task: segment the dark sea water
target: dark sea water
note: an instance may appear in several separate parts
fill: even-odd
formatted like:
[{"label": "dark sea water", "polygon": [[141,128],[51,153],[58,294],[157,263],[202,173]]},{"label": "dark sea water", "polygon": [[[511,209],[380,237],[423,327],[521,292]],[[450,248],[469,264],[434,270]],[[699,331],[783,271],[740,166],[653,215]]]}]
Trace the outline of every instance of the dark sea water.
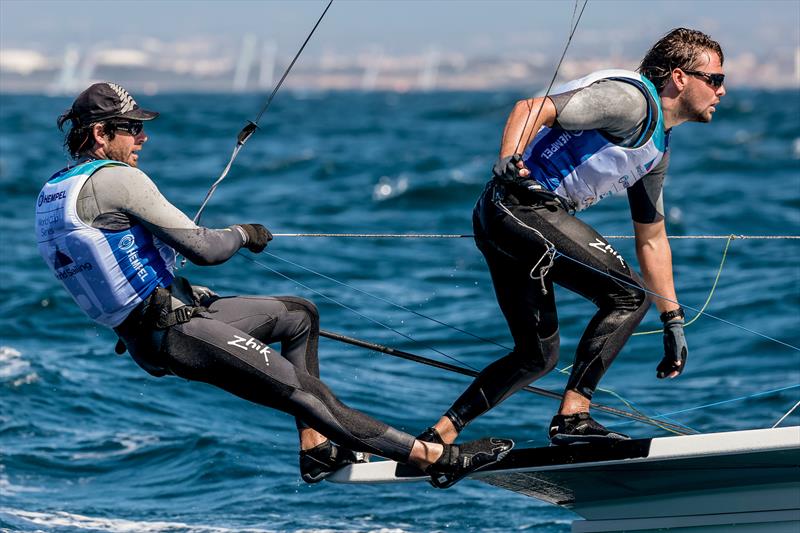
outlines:
[{"label": "dark sea water", "polygon": [[[66,163],[54,119],[70,102],[64,98],[3,95],[0,104],[0,529],[65,532],[377,531],[382,532],[472,531],[568,531],[573,513],[470,480],[442,492],[423,484],[366,486],[304,485],[298,477],[296,437],[290,417],[243,401],[207,385],[148,376],[127,357],[113,355],[114,334],[88,321],[45,267],[34,245],[33,206],[42,183]],[[216,228],[239,222],[260,222],[276,233],[471,233],[470,213],[495,156],[506,114],[520,94],[285,94],[279,95],[207,209],[203,222]],[[292,282],[238,256],[213,269],[188,265],[181,274],[220,293],[297,294],[318,303],[324,328],[447,361],[430,346],[476,368],[483,367],[504,351],[390,304],[397,304],[507,346],[511,341],[494,299],[485,263],[470,239],[365,239],[277,237],[259,260],[287,276]],[[800,97],[797,92],[740,92],[732,89],[709,125],[687,124],[674,131],[672,162],[665,194],[671,235],[800,235]],[[660,335],[634,336],[602,383],[648,414],[680,412],[671,419],[703,432],[771,427],[800,397],[800,352],[727,324],[703,316],[686,330],[690,351],[687,372],[669,383],[654,378],[662,347]],[[150,136],[139,164],[178,207],[192,214],[227,161],[237,131],[261,107],[263,95],[163,95],[138,99],[163,115],[146,128]],[[413,433],[432,423],[469,382],[464,377],[323,339],[320,346],[322,377],[345,402]],[[800,345],[800,240],[734,240],[708,310],[712,314],[795,346]],[[521,392],[468,428],[465,439],[494,434],[515,438],[520,446],[546,445],[545,428],[557,406],[554,401]],[[699,309],[712,288],[726,240],[673,240],[672,247],[679,299]],[[563,289],[558,292],[563,366],[567,366],[593,306]],[[631,227],[625,196],[607,199],[580,216],[607,235],[630,235]],[[597,419],[639,437],[668,435],[664,430],[600,414]],[[567,378],[555,372],[536,385],[557,391]],[[632,240],[612,241],[629,261],[635,261]],[[596,402],[625,407],[613,394],[598,392]],[[657,313],[651,310],[641,329],[657,329]],[[419,341],[413,342],[373,321],[387,325]],[[782,423],[800,425],[797,412]]]}]

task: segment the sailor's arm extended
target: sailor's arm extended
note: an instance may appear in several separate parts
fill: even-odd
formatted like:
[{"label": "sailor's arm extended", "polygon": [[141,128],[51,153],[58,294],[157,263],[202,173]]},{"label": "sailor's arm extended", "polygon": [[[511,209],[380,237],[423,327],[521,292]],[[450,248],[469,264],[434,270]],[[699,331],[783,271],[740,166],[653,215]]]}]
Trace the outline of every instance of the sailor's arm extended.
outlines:
[{"label": "sailor's arm extended", "polygon": [[648,289],[654,293],[653,299],[664,323],[664,356],[657,367],[657,378],[675,378],[684,370],[688,353],[687,345],[683,330],[684,318],[677,300],[674,284],[672,258],[663,215],[663,204],[662,187],[669,158],[668,152],[660,163],[651,172],[627,190],[635,234],[637,256]]},{"label": "sailor's arm extended", "polygon": [[660,313],[676,309],[680,306],[672,302],[677,300],[674,286],[671,250],[666,231],[663,202],[663,186],[670,157],[667,152],[660,162],[646,175],[627,190],[634,231],[637,257],[647,286],[650,290],[665,298],[653,297],[654,302]]},{"label": "sailor's arm extended", "polygon": [[674,285],[671,250],[665,227],[665,222],[662,218],[659,222],[647,223],[633,222],[637,256],[645,282],[649,290],[662,297],[654,296],[653,300],[660,313],[673,310],[678,308],[676,293]]},{"label": "sailor's arm extended", "polygon": [[195,264],[202,265],[212,265],[222,263],[228,259],[245,244],[246,236],[235,226],[223,229],[212,229],[198,226],[163,196],[149,177],[138,169],[118,166],[103,168],[92,176],[90,193],[83,199],[84,211],[92,211],[85,206],[96,204],[97,215],[93,219],[92,226],[114,230],[114,224],[129,224],[128,216],[140,222],[157,237]]}]

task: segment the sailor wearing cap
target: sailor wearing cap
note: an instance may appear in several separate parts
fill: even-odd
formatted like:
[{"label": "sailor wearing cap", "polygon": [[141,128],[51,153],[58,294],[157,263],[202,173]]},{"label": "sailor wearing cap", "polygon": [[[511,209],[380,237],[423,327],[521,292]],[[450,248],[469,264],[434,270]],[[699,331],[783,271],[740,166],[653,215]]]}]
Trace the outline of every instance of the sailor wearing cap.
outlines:
[{"label": "sailor wearing cap", "polygon": [[[261,224],[237,224],[221,230],[200,227],[164,198],[152,180],[138,168],[138,154],[147,140],[143,124],[159,114],[140,108],[131,95],[118,84],[104,82],[92,85],[77,97],[71,108],[57,120],[61,129],[70,122],[64,145],[76,164],[54,174],[45,184],[36,205],[38,247],[46,263],[80,307],[93,321],[112,328],[119,335],[118,354],[127,350],[141,367],[154,376],[175,375],[187,379],[209,383],[250,401],[295,415],[300,438],[300,471],[305,482],[318,482],[341,466],[364,459],[357,452],[365,452],[416,465],[429,473],[434,486],[448,487],[467,474],[499,460],[514,446],[512,440],[484,439],[459,445],[427,444],[341,403],[319,379],[318,347],[319,317],[314,303],[297,297],[221,297],[204,287],[194,286],[174,273],[176,251],[197,265],[222,264],[243,247],[255,253],[262,252],[273,236]],[[271,343],[281,343],[280,354],[272,350]]]}]

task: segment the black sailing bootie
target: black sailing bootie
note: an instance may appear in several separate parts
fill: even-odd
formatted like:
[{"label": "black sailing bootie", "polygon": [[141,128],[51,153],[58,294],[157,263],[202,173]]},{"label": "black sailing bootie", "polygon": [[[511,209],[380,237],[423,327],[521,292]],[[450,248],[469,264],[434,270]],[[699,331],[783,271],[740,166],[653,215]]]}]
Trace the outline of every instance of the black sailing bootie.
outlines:
[{"label": "black sailing bootie", "polygon": [[355,452],[336,445],[329,440],[307,450],[301,450],[299,454],[300,471],[303,481],[309,484],[320,482],[334,472],[349,464],[368,462],[368,455],[361,452]]},{"label": "black sailing bootie", "polygon": [[551,422],[549,432],[551,443],[557,445],[565,445],[577,443],[610,442],[631,439],[627,435],[609,430],[592,418],[587,411],[570,415],[556,415]]},{"label": "black sailing bootie", "polygon": [[514,442],[510,439],[492,438],[484,438],[479,440],[471,441],[458,445],[443,445],[444,449],[440,458],[426,469],[426,473],[430,475],[430,484],[437,488],[447,488],[453,485],[468,475],[483,469],[503,459],[514,446]]}]

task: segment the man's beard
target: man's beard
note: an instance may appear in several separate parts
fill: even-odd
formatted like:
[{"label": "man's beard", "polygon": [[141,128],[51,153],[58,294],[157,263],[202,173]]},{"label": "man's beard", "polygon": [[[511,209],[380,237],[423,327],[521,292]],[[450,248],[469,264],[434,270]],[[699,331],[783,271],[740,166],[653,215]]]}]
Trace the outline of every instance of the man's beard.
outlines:
[{"label": "man's beard", "polygon": [[[702,107],[698,104],[693,107],[688,107],[686,114],[688,121],[694,122],[705,123],[711,122],[712,114],[709,108],[711,106],[703,104]],[[687,95],[687,101],[692,102],[692,95]]]},{"label": "man's beard", "polygon": [[137,161],[130,156],[135,152],[127,150],[110,150],[106,152],[107,159],[109,159],[127,164],[133,167],[137,167]]}]

